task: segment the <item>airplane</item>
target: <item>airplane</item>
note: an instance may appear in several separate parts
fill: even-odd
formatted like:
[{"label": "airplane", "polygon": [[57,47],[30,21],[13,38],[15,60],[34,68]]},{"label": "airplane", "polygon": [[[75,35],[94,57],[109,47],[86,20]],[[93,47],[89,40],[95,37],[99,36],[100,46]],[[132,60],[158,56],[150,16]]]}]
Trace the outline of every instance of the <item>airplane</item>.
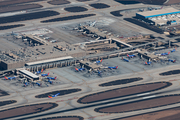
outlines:
[{"label": "airplane", "polygon": [[56,97],[61,93],[58,93],[54,95],[49,96],[51,95],[48,96],[49,98]]},{"label": "airplane", "polygon": [[108,67],[108,69],[117,69],[118,67],[119,66],[116,66],[112,67]]},{"label": "airplane", "polygon": [[49,42],[53,43],[57,42],[57,40],[52,40]]},{"label": "airplane", "polygon": [[43,38],[46,40],[50,38],[48,37]]},{"label": "airplane", "polygon": [[16,79],[16,77],[8,77],[8,79],[5,75],[4,77],[7,81],[8,80]]},{"label": "airplane", "polygon": [[48,76],[50,74],[48,73],[46,74],[41,74],[42,77]]},{"label": "airplane", "polygon": [[41,71],[37,71],[36,74],[39,74],[43,72],[44,70],[43,68]]},{"label": "airplane", "polygon": [[47,79],[51,80],[55,80],[57,77],[52,78],[54,77],[47,77]]},{"label": "airplane", "polygon": [[98,64],[101,63],[103,59],[102,58],[101,60],[94,62]]},{"label": "airplane", "polygon": [[130,61],[122,57],[122,61],[123,60],[127,62],[128,62]]},{"label": "airplane", "polygon": [[49,83],[52,84],[53,84],[53,81],[48,80]]},{"label": "airplane", "polygon": [[134,55],[128,55],[128,54],[126,55],[130,58],[137,57]]},{"label": "airplane", "polygon": [[29,82],[26,82],[24,85],[24,87],[28,86],[29,84]]},{"label": "airplane", "polygon": [[78,68],[80,69],[76,68],[75,69],[77,72],[85,70],[85,68]]},{"label": "airplane", "polygon": [[39,86],[43,85],[42,84],[41,82],[41,84],[37,82],[35,83]]},{"label": "airplane", "polygon": [[176,50],[176,48],[171,51],[171,52],[175,52]]},{"label": "airplane", "polygon": [[175,63],[176,61],[177,60],[173,60],[169,59],[168,61]]},{"label": "airplane", "polygon": [[161,56],[165,56],[170,54],[170,52],[166,53],[161,53]]},{"label": "airplane", "polygon": [[145,62],[145,65],[151,65],[152,62]]},{"label": "airplane", "polygon": [[102,76],[101,71],[98,71],[98,74],[101,78]]}]

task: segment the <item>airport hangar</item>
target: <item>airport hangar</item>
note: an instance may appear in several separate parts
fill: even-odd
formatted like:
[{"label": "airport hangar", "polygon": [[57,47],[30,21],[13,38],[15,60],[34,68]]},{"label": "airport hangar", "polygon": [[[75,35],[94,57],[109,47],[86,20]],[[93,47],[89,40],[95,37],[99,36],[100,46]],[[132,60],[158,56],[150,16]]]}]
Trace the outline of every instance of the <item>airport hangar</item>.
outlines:
[{"label": "airport hangar", "polygon": [[158,10],[149,11],[139,12],[136,13],[136,18],[139,19],[144,20],[144,21],[153,25],[157,25],[158,26],[175,24],[180,24],[180,11],[174,8],[170,7],[171,8],[166,8]]}]

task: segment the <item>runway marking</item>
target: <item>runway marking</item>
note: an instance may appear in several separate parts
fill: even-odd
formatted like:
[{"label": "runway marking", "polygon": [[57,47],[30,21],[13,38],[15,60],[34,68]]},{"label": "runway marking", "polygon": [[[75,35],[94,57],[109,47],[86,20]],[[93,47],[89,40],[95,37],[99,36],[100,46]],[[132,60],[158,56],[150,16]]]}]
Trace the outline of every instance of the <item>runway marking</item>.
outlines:
[{"label": "runway marking", "polygon": [[151,93],[145,93],[136,95],[137,96],[141,96],[146,95]]},{"label": "runway marking", "polygon": [[153,96],[144,97],[141,99],[146,99],[156,97],[156,95],[151,95]]}]

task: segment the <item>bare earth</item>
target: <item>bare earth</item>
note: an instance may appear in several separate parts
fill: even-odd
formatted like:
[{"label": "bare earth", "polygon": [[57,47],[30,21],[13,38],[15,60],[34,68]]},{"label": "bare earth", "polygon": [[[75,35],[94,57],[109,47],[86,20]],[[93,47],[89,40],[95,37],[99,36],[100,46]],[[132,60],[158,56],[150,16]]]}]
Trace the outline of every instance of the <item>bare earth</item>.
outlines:
[{"label": "bare earth", "polygon": [[97,101],[110,98],[118,97],[127,95],[139,93],[153,90],[163,87],[167,85],[167,83],[155,83],[153,84],[148,84],[142,85],[131,87],[120,89],[112,90],[110,91],[104,92],[97,94],[99,93],[92,95],[90,95],[82,99],[80,102],[85,103],[96,101]]},{"label": "bare earth", "polygon": [[110,107],[99,109],[99,112],[106,112],[110,113],[119,112],[124,112],[138,110],[149,108],[158,107],[165,105],[176,103],[180,102],[180,96],[165,96],[167,97],[153,98],[155,99],[146,100],[146,99],[143,101],[136,102],[122,105],[118,105]]},{"label": "bare earth", "polygon": [[180,120],[180,107],[176,108],[174,108],[167,110],[156,112],[154,112],[147,114],[140,115],[132,117],[121,119],[116,119],[119,120]]},{"label": "bare earth", "polygon": [[38,104],[30,106],[24,106],[20,107],[7,110],[0,111],[0,119],[2,119],[10,117],[18,116],[22,115],[35,113],[40,112],[41,112],[48,109],[53,107],[53,104],[49,103],[50,104]]}]

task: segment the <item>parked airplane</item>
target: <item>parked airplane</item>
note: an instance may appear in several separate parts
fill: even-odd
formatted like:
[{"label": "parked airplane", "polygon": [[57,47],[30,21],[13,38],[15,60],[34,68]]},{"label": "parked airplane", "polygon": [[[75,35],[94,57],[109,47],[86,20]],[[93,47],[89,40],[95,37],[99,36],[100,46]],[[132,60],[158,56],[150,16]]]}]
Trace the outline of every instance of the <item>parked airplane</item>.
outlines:
[{"label": "parked airplane", "polygon": [[151,65],[152,62],[145,62],[145,65]]},{"label": "parked airplane", "polygon": [[130,58],[137,57],[134,55],[128,55],[128,54],[126,55]]},{"label": "parked airplane", "polygon": [[123,60],[127,62],[128,62],[130,61],[122,57],[122,61]]},{"label": "parked airplane", "polygon": [[101,71],[98,71],[98,74],[101,78],[102,76]]},{"label": "parked airplane", "polygon": [[173,60],[169,59],[168,61],[175,63],[176,61],[177,60]]},{"label": "parked airplane", "polygon": [[52,84],[53,84],[53,81],[48,80],[49,83]]},{"label": "parked airplane", "polygon": [[42,84],[41,82],[41,84],[37,82],[35,83],[39,86],[43,85]]},{"label": "parked airplane", "polygon": [[50,74],[48,73],[46,74],[41,74],[42,77],[48,76]]},{"label": "parked airplane", "polygon": [[85,70],[85,68],[78,68],[80,69],[76,68],[75,69],[77,72]]},{"label": "parked airplane", "polygon": [[48,96],[49,98],[56,97],[61,93],[58,93],[54,95],[50,95]]},{"label": "parked airplane", "polygon": [[54,77],[47,77],[47,79],[51,80],[55,80],[57,77],[52,78]]},{"label": "parked airplane", "polygon": [[26,82],[24,85],[24,87],[28,86],[29,84],[29,82]]},{"label": "parked airplane", "polygon": [[40,71],[34,72],[37,74],[39,74],[43,72],[44,70],[43,69]]},{"label": "parked airplane", "polygon": [[103,59],[102,58],[101,60],[94,62],[98,64],[101,63]]},{"label": "parked airplane", "polygon": [[5,79],[8,80],[16,79],[16,77],[8,77],[4,76]]},{"label": "parked airplane", "polygon": [[108,69],[117,69],[118,67],[119,66],[116,66],[112,67],[108,67]]},{"label": "parked airplane", "polygon": [[170,54],[170,52],[166,53],[161,53],[161,56],[165,56]]},{"label": "parked airplane", "polygon": [[175,52],[176,50],[176,48],[171,51],[171,52]]},{"label": "parked airplane", "polygon": [[48,37],[43,38],[46,40],[50,38]]}]

